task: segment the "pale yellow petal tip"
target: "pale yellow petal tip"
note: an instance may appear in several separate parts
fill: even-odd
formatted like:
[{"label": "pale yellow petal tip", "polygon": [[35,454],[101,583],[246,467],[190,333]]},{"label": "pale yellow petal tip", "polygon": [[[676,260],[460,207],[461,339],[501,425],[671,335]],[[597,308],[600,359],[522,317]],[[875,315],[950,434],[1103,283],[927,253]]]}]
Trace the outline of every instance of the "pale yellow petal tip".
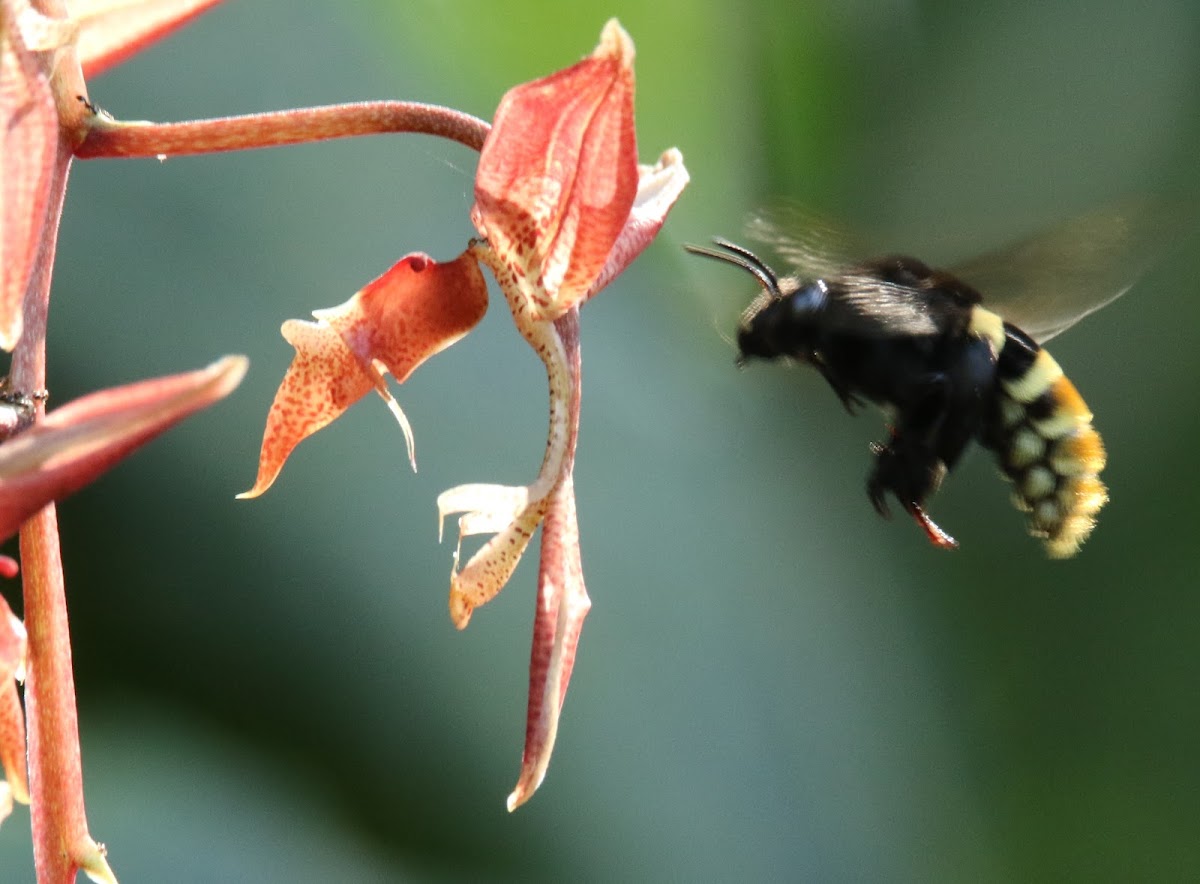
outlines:
[{"label": "pale yellow petal tip", "polygon": [[22,318],[18,312],[14,317],[10,327],[6,328],[0,328],[0,348],[9,353],[13,351],[20,340],[23,328],[23,323]]},{"label": "pale yellow petal tip", "polygon": [[542,775],[537,778],[536,782],[527,782],[524,774],[516,787],[506,799],[506,805],[508,812],[512,813],[528,801],[540,786],[545,773],[543,769]]},{"label": "pale yellow petal tip", "polygon": [[[684,166],[684,158],[681,150],[676,147],[672,147],[662,151],[654,168],[661,170],[668,169],[679,166]],[[679,170],[685,177],[685,180],[690,181],[690,177],[687,177],[686,168]]]},{"label": "pale yellow petal tip", "polygon": [[0,826],[11,815],[14,804],[14,794],[10,784],[6,781],[0,780]]},{"label": "pale yellow petal tip", "polygon": [[249,489],[235,495],[235,499],[240,500],[248,500],[258,498],[272,487],[278,475],[278,471],[275,476],[265,477],[260,475],[256,480],[255,484]]},{"label": "pale yellow petal tip", "polygon": [[635,54],[635,48],[631,37],[621,25],[618,19],[614,17],[607,21],[602,31],[599,44],[593,54],[597,57],[616,57],[624,67],[632,67]]},{"label": "pale yellow petal tip", "polygon": [[[19,781],[16,784],[5,781],[4,785],[7,786],[11,796],[10,801],[15,802],[28,807],[31,803],[31,798],[26,784]],[[8,811],[11,812],[11,805]]]},{"label": "pale yellow petal tip", "polygon": [[262,470],[259,470],[259,474],[254,481],[254,485],[250,488],[240,494],[234,494],[234,500],[250,500],[261,497],[265,493],[270,491],[271,487],[280,476],[281,470],[275,469],[275,476],[269,475],[264,475]]},{"label": "pale yellow petal tip", "polygon": [[249,368],[249,357],[239,354],[225,355],[205,368],[221,378],[230,385],[229,389],[236,387],[244,377]]},{"label": "pale yellow petal tip", "polygon": [[243,355],[227,355],[211,363],[200,371],[207,376],[208,382],[212,384],[213,401],[223,398],[235,390],[247,373],[249,365],[249,358]]},{"label": "pale yellow petal tip", "polygon": [[86,874],[89,879],[97,884],[118,884],[117,878],[107,863],[105,846],[90,840],[84,850],[77,853],[74,859],[80,870]]}]

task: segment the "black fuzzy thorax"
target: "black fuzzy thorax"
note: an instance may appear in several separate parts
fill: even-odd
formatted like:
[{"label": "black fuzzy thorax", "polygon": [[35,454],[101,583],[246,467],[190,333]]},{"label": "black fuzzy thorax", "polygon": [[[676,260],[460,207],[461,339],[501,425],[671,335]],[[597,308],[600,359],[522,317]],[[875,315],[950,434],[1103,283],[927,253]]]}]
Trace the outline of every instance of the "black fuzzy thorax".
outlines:
[{"label": "black fuzzy thorax", "polygon": [[865,400],[886,409],[892,421],[892,439],[888,444],[919,477],[900,482],[923,498],[940,477],[933,475],[954,465],[971,439],[981,434],[996,382],[996,355],[989,342],[969,333],[972,311],[981,299],[976,291],[948,274],[934,271],[913,258],[888,257],[862,265],[841,276],[803,283],[793,279],[781,280],[781,297],[769,300],[744,319],[738,342],[745,357],[774,358],[786,356],[816,367],[848,407]]}]

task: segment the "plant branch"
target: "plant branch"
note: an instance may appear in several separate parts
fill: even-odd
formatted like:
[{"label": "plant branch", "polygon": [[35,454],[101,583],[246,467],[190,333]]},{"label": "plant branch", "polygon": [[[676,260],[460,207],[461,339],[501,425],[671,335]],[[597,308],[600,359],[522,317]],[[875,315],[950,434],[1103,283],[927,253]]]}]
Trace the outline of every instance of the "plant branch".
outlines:
[{"label": "plant branch", "polygon": [[119,122],[100,111],[89,116],[87,132],[73,153],[80,158],[148,158],[209,153],[270,147],[373,134],[402,133],[428,134],[458,142],[477,151],[481,148],[491,126],[485,121],[468,114],[435,105],[398,101],[372,101],[175,123]]},{"label": "plant branch", "polygon": [[[102,850],[88,834],[84,805],[77,713],[60,545],[55,508],[51,503],[31,518],[21,527],[20,538],[25,623],[28,634],[28,657],[25,690],[32,831],[35,866],[39,884],[71,884],[82,867],[96,880],[112,879]],[[23,334],[13,353],[9,383],[13,390],[32,391],[46,387],[46,337],[49,293],[57,230],[46,230],[23,305]],[[67,175],[63,174],[49,198],[52,210],[49,216],[57,223]],[[60,137],[58,148],[60,161],[69,162],[71,145]],[[44,401],[35,402],[38,419],[44,414]]]}]

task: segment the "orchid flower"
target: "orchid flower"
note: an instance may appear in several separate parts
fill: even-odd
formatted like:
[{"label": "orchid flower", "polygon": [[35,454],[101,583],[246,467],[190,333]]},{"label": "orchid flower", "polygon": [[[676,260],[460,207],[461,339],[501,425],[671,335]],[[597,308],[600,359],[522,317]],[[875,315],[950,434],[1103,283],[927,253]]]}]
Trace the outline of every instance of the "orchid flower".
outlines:
[{"label": "orchid flower", "polygon": [[295,445],[333,420],[355,400],[375,388],[396,415],[412,450],[411,430],[381,378],[386,369],[400,382],[422,361],[462,337],[481,318],[487,300],[478,264],[491,269],[521,334],[545,365],[550,391],[550,426],[539,476],[526,486],[471,484],[454,487],[438,497],[439,525],[447,516],[459,514],[459,539],[474,534],[494,534],[460,569],[456,551],[449,598],[451,619],[461,630],[477,607],[492,599],[508,581],[538,527],[543,531],[531,660],[525,746],[518,782],[507,803],[512,811],[539,787],[549,763],[583,620],[591,606],[583,581],[572,472],[581,411],[579,306],[614,279],[653,239],[689,179],[679,151],[667,150],[654,165],[638,165],[634,121],[633,43],[614,19],[605,26],[597,49],[585,59],[548,77],[515,87],[504,96],[481,148],[471,219],[481,236],[453,261],[441,263],[421,254],[410,255],[339,308],[314,312],[318,323],[285,322],[282,333],[298,351],[269,413],[255,485],[242,496],[258,496],[272,483]]}]

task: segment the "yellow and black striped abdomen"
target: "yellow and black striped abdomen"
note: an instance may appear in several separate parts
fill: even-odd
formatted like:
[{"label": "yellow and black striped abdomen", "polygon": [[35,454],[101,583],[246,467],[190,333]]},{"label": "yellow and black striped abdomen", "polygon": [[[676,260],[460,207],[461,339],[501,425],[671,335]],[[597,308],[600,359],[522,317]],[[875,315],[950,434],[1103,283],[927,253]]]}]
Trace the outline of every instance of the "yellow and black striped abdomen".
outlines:
[{"label": "yellow and black striped abdomen", "polygon": [[1022,331],[977,306],[970,322],[975,333],[992,339],[997,351],[997,391],[984,434],[984,443],[995,452],[1005,476],[1014,483],[1013,504],[1029,514],[1030,533],[1042,539],[1051,558],[1072,557],[1094,528],[1096,514],[1107,500],[1107,489],[1098,477],[1107,460],[1102,440],[1092,425],[1092,412],[1052,356]]}]

